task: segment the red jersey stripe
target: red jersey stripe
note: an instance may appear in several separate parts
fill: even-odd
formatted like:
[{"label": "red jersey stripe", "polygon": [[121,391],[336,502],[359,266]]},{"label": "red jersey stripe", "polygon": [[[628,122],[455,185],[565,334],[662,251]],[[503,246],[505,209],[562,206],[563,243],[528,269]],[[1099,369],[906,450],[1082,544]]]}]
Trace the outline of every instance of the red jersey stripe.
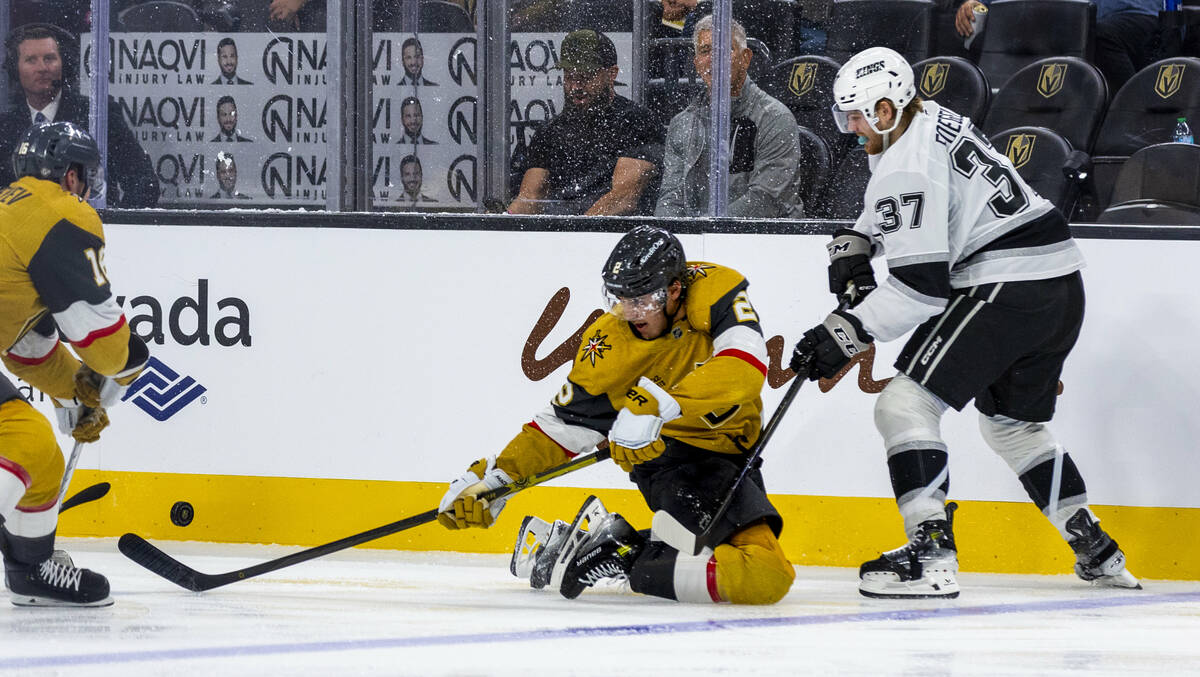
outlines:
[{"label": "red jersey stripe", "polygon": [[743,360],[756,369],[765,376],[767,373],[767,367],[753,355],[747,352],[741,350],[730,348],[717,353],[714,357],[724,356],[728,356]]},{"label": "red jersey stripe", "polygon": [[79,341],[71,342],[78,347],[85,348],[91,345],[96,340],[115,333],[121,329],[126,323],[125,315],[121,315],[117,322],[110,326],[93,331]]}]

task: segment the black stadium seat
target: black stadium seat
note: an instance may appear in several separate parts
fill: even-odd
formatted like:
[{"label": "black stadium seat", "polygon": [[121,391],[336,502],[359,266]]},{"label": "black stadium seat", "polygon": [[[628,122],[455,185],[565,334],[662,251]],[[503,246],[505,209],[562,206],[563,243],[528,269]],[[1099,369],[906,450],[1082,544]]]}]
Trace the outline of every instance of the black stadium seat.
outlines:
[{"label": "black stadium seat", "polygon": [[462,6],[440,0],[421,0],[419,7],[419,32],[440,33],[468,33],[476,30],[471,16]]},{"label": "black stadium seat", "polygon": [[1091,61],[1094,47],[1095,21],[1095,5],[1085,0],[994,0],[989,6],[988,16],[983,33],[979,63],[994,88],[1002,87],[1010,76],[1033,61],[1052,56],[1072,56]]},{"label": "black stadium seat", "polygon": [[822,138],[814,132],[802,126],[798,126],[800,151],[802,160],[801,171],[801,198],[804,203],[804,210],[806,218],[815,218],[824,215],[819,213],[821,201],[831,169],[831,159],[828,147]]},{"label": "black stadium seat", "polygon": [[934,101],[960,114],[968,117],[978,125],[982,122],[991,98],[991,90],[986,77],[978,66],[963,58],[943,56],[923,60],[912,65],[918,94],[922,99]]},{"label": "black stadium seat", "polygon": [[842,64],[856,53],[870,47],[881,46],[890,48],[900,53],[911,63],[925,59],[931,54],[934,3],[930,0],[834,0],[829,24],[826,55]]},{"label": "black stadium seat", "polygon": [[195,9],[189,4],[168,0],[156,0],[135,5],[119,13],[112,31],[135,32],[197,32],[207,30]]},{"label": "black stadium seat", "polygon": [[989,134],[1020,126],[1044,127],[1056,131],[1067,139],[1075,149],[1090,152],[1107,105],[1108,93],[1104,78],[1096,67],[1081,59],[1072,57],[1054,57],[1037,61],[1023,68],[1013,75],[996,94],[991,103],[984,128]]},{"label": "black stadium seat", "polygon": [[862,146],[855,145],[841,160],[834,168],[830,175],[825,192],[818,209],[825,217],[837,219],[856,219],[863,210],[864,194],[871,175],[867,155]]},{"label": "black stadium seat", "polygon": [[1200,225],[1200,146],[1180,143],[1154,144],[1135,152],[1122,166],[1112,193],[1112,205],[1101,214],[1098,221],[1105,223],[1156,224],[1169,225]]},{"label": "black stadium seat", "polygon": [[1067,177],[1063,169],[1073,150],[1071,143],[1061,135],[1052,130],[1041,127],[1026,126],[1009,129],[991,136],[990,140],[994,147],[1005,154],[1012,162],[1021,177],[1038,193],[1052,202],[1068,217],[1072,214],[1079,195],[1079,186],[1077,182]]},{"label": "black stadium seat", "polygon": [[1193,128],[1200,119],[1200,58],[1180,57],[1157,62],[1136,73],[1113,97],[1094,145],[1095,205],[1100,210],[1110,204],[1110,195],[1121,165],[1127,157],[1144,147],[1172,141],[1177,118],[1186,117]]},{"label": "black stadium seat", "polygon": [[840,67],[838,63],[825,56],[808,55],[793,58],[777,64],[761,84],[766,92],[779,100],[791,110],[799,125],[812,131],[826,143],[831,157],[831,166],[836,166],[852,141],[851,136],[840,133],[830,111],[833,100],[833,82]]}]

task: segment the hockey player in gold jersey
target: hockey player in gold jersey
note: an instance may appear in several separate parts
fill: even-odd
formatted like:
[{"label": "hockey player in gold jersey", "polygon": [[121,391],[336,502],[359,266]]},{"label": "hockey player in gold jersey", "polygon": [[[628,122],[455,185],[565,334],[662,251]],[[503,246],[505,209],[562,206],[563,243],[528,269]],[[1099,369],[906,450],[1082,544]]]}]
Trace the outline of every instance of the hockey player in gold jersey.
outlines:
[{"label": "hockey player in gold jersey", "polygon": [[[104,236],[98,213],[84,201],[90,193],[104,190],[99,174],[100,157],[94,138],[71,123],[59,122],[35,126],[22,135],[12,159],[18,180],[0,190],[0,346],[3,363],[9,371],[54,399],[59,428],[81,442],[94,442],[108,423],[106,408],[119,401],[127,385],[137,377],[149,357],[144,341],[132,334],[112,294],[104,265]],[[50,423],[27,403],[8,379],[0,375],[0,550],[3,554],[6,583],[15,604],[23,606],[102,606],[111,604],[108,581],[102,575],[52,557],[64,463]],[[62,343],[69,342],[84,364]]]},{"label": "hockey player in gold jersey", "polygon": [[[535,416],[498,456],[477,461],[464,475],[452,482],[441,503],[439,521],[450,529],[490,526],[506,501],[476,499],[483,491],[541,472],[607,441],[614,461],[631,476],[652,510],[664,510],[692,531],[703,531],[739,472],[761,430],[761,389],[765,379],[767,352],[757,314],[747,295],[748,281],[737,271],[716,264],[686,260],[679,240],[665,230],[641,225],[622,237],[606,263],[602,274],[610,311],[586,329],[568,378],[547,409]],[[679,552],[662,541],[634,530],[620,515],[607,512],[595,496],[588,499],[572,524],[525,517],[510,569],[539,589],[549,584],[571,599],[602,578],[627,578],[633,591],[688,602],[775,603],[787,593],[795,575],[777,540],[783,522],[767,497],[758,468],[738,487],[737,496],[714,530],[719,545],[698,555]]]}]

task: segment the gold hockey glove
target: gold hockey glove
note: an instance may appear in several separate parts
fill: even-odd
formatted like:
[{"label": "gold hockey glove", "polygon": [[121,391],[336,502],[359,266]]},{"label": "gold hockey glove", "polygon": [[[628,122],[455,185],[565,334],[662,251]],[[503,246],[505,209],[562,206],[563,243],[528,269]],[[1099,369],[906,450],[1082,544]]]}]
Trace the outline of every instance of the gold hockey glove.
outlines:
[{"label": "gold hockey glove", "polygon": [[487,528],[492,525],[507,501],[507,497],[502,497],[490,502],[478,496],[489,490],[501,487],[514,481],[508,474],[496,467],[496,457],[492,456],[474,462],[465,474],[451,482],[439,505],[438,522],[448,529],[463,529],[473,527]]}]

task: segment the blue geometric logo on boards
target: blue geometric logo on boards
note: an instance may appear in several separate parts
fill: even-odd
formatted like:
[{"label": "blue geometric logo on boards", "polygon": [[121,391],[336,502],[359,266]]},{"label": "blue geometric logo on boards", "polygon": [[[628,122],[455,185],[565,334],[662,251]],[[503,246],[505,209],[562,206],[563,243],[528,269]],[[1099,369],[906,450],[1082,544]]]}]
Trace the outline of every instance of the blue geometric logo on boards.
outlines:
[{"label": "blue geometric logo on boards", "polygon": [[122,400],[130,400],[137,406],[156,420],[162,422],[170,418],[206,392],[206,388],[189,376],[182,376],[156,358],[150,357],[143,372],[130,386]]}]

